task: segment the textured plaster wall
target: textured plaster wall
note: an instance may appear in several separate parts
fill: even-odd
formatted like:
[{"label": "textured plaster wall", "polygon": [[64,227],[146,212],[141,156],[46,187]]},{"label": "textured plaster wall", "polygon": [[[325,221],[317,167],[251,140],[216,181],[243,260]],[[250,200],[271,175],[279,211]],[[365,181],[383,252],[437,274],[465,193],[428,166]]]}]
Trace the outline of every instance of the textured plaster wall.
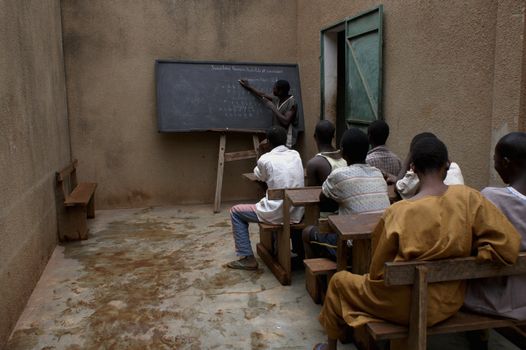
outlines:
[{"label": "textured plaster wall", "polygon": [[[521,69],[520,58],[523,54],[523,29],[524,1],[503,1],[479,0],[451,2],[446,7],[443,1],[356,1],[334,0],[315,1],[298,0],[298,55],[301,68],[302,90],[306,115],[319,114],[319,76],[320,29],[383,3],[384,11],[384,115],[392,130],[388,144],[399,156],[404,157],[412,137],[417,133],[424,131],[434,132],[448,144],[451,159],[459,163],[463,170],[467,185],[477,188],[488,185],[490,173],[490,154],[492,133],[503,124],[500,120],[512,119],[514,124],[508,124],[510,130],[517,127]],[[309,118],[305,123],[308,137],[316,122],[316,118]],[[314,144],[306,141],[306,159],[315,153]]]},{"label": "textured plaster wall", "polygon": [[[218,134],[158,134],[156,123],[154,64],[156,58],[270,62],[296,62],[296,2],[276,0],[253,1],[223,0],[182,1],[178,0],[127,1],[62,1],[65,58],[73,156],[79,159],[79,175],[81,179],[98,182],[97,207],[122,207],[195,202],[212,202],[214,196],[219,138]],[[256,193],[254,185],[242,179],[240,173],[253,170],[254,160],[226,163],[222,199],[254,198]],[[251,137],[246,136],[227,137],[227,151],[247,149],[251,147]]]},{"label": "textured plaster wall", "polygon": [[0,348],[2,348],[25,305],[56,244],[56,219],[54,181],[55,171],[66,164],[70,158],[61,37],[60,2],[52,0],[22,0],[18,1],[0,0],[0,247]]},{"label": "textured plaster wall", "polygon": [[[201,133],[187,134],[158,134],[156,130],[154,60],[158,58],[241,61],[298,62],[300,67],[306,126],[305,138],[300,139],[304,159],[309,159],[316,151],[311,134],[320,112],[320,29],[371,8],[382,2],[369,0],[266,1],[212,0],[193,1],[159,0],[144,2],[112,1],[73,1],[62,1],[66,70],[73,156],[80,159],[80,179],[99,182],[97,195],[98,207],[120,207],[212,201],[216,177],[218,135]],[[392,131],[389,146],[403,158],[411,139],[417,132],[432,131],[447,143],[452,159],[461,165],[468,185],[479,189],[491,183],[491,148],[501,132],[518,128],[520,108],[525,82],[522,71],[524,66],[524,0],[476,0],[444,2],[436,0],[398,0],[384,2],[384,112]],[[222,199],[229,200],[255,197],[254,185],[240,178],[240,173],[252,170],[252,160],[226,164]],[[248,136],[233,136],[228,139],[227,150],[248,149],[251,144]]]},{"label": "textured plaster wall", "polygon": [[517,131],[520,127],[520,117],[524,118],[524,110],[521,114],[521,96],[526,92],[524,88],[526,83],[523,79],[524,42],[526,38],[524,38],[525,22],[524,20],[526,1],[507,0],[498,2],[495,41],[494,70],[492,125],[491,133],[491,150],[489,159],[490,167],[490,184],[501,186],[502,181],[494,169],[493,164],[494,147],[501,137],[512,131]]}]

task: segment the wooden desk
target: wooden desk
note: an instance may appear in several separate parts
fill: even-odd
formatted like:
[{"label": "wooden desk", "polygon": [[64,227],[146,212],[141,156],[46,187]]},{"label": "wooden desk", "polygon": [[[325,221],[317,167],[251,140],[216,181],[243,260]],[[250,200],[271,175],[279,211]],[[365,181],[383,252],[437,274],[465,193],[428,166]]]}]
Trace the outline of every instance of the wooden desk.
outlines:
[{"label": "wooden desk", "polygon": [[[257,179],[254,173],[243,173],[242,176],[243,177],[251,181],[261,181]],[[306,180],[307,174],[306,176],[306,171],[304,176]]]},{"label": "wooden desk", "polygon": [[291,189],[285,191],[285,200],[288,201],[290,206],[305,206],[305,212],[303,222],[307,225],[313,225],[317,224],[319,217],[319,199],[321,191],[321,187],[313,187],[315,186],[298,189]]},{"label": "wooden desk", "polygon": [[352,251],[352,272],[358,274],[363,274],[368,273],[371,259],[371,235],[383,213],[376,213],[372,214],[335,215],[328,217],[329,224],[333,231],[338,234],[337,253],[337,270],[339,271],[347,269],[347,240],[353,240]]},{"label": "wooden desk", "polygon": [[247,179],[251,181],[258,181],[254,173],[243,173],[242,176]]}]

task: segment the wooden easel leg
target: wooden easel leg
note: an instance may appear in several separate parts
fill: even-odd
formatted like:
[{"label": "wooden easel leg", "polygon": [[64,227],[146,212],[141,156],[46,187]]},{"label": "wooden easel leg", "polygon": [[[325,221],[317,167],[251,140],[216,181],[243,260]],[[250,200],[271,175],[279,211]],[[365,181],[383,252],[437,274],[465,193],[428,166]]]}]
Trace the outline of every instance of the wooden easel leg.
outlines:
[{"label": "wooden easel leg", "polygon": [[259,139],[258,135],[252,135],[253,144],[255,153],[256,153],[256,159],[260,158],[259,157]]},{"label": "wooden easel leg", "polygon": [[224,158],[226,143],[226,134],[221,134],[220,137],[219,153],[218,158],[218,163],[216,183],[216,188],[214,206],[214,213],[218,213],[220,211],[221,199],[222,184],[224,168]]}]

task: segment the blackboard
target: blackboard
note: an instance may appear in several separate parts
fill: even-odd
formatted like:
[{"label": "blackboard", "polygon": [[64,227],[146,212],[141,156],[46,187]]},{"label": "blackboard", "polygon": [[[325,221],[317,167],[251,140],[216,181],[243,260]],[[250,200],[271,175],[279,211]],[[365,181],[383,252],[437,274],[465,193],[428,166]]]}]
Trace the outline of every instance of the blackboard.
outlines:
[{"label": "blackboard", "polygon": [[252,86],[271,95],[274,83],[280,79],[287,80],[291,86],[290,94],[294,96],[298,104],[297,118],[299,131],[304,131],[303,110],[302,106],[298,66],[294,64],[227,63],[223,62],[196,62],[188,61],[156,60],[157,112],[158,128],[159,132],[182,132],[215,130],[220,131],[264,131],[272,125],[272,112],[264,106],[261,100],[250,93],[239,84],[238,79],[247,79]]}]

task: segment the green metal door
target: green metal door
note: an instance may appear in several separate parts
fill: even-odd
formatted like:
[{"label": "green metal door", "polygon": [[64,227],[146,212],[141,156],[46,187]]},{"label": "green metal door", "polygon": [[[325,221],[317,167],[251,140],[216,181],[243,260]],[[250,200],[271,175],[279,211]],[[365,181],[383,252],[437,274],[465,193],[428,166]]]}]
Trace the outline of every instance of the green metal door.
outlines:
[{"label": "green metal door", "polygon": [[382,27],[383,5],[376,8],[346,20],[345,32],[346,40],[346,60],[347,64],[346,77],[345,118],[348,127],[352,126],[365,128],[375,120],[383,118],[382,113]]}]

